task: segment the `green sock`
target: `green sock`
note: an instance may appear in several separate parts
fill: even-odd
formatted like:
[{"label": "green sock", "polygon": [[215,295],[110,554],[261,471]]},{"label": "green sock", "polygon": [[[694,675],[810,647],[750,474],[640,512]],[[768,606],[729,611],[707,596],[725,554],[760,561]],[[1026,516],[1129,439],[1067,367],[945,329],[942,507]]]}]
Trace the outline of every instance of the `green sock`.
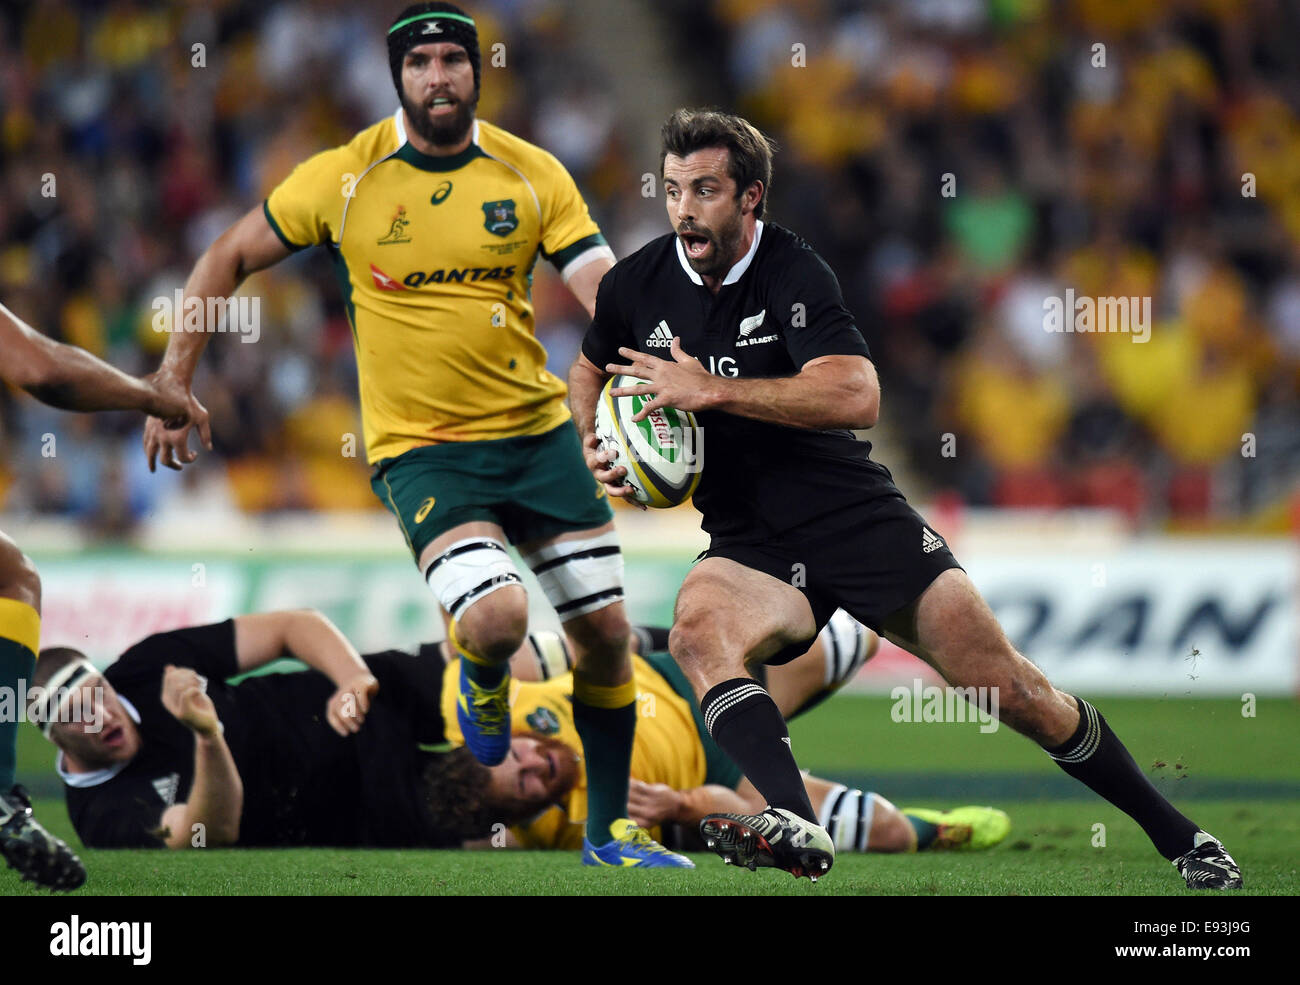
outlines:
[{"label": "green sock", "polygon": [[462,663],[467,677],[482,688],[493,689],[498,688],[508,674],[509,664],[505,663],[487,665],[462,657]]},{"label": "green sock", "polygon": [[8,696],[8,700],[0,699],[0,748],[0,793],[8,793],[15,783],[17,737],[21,715],[18,706],[19,683],[23,680],[30,681],[35,665],[35,657],[29,649],[13,640],[0,639],[0,695]]},{"label": "green sock", "polygon": [[[587,778],[588,798],[587,837],[595,847],[611,841],[610,825],[616,820],[626,817],[631,759],[636,723],[635,687],[631,682],[627,685],[633,700],[617,707],[602,707],[584,702],[576,694],[580,688],[576,686],[573,707],[574,724],[582,741]],[[611,687],[592,690],[607,692],[616,690]]]},{"label": "green sock", "polygon": [[476,655],[471,656],[470,652],[458,638],[455,619],[449,625],[449,640],[453,649],[460,656],[466,677],[480,687],[491,690],[498,688],[509,672],[509,661],[498,663],[483,663]]},{"label": "green sock", "polygon": [[904,812],[903,815],[915,830],[917,837],[917,851],[924,850],[932,844],[939,832],[939,826]]}]

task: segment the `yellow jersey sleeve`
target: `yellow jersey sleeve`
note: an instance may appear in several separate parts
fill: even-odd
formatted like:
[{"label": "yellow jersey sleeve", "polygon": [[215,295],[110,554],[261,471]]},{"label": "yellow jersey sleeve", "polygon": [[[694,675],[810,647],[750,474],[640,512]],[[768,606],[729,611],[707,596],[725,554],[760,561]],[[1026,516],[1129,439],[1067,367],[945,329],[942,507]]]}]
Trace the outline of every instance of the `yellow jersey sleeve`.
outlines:
[{"label": "yellow jersey sleeve", "polygon": [[592,250],[608,256],[610,260],[614,258],[572,177],[554,156],[544,152],[540,158],[537,187],[543,222],[542,227],[541,252],[567,280],[567,270],[574,266],[574,262],[588,256]]},{"label": "yellow jersey sleeve", "polygon": [[271,193],[264,204],[264,212],[271,227],[287,248],[297,250],[334,241],[342,222],[343,212],[350,191],[349,182],[355,182],[357,174],[347,147],[338,147],[318,153],[299,165]]}]

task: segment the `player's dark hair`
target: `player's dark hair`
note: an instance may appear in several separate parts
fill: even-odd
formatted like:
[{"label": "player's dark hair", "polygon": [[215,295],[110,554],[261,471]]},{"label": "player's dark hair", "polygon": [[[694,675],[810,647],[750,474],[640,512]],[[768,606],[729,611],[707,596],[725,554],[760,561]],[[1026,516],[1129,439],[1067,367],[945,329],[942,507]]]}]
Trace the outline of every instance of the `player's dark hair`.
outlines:
[{"label": "player's dark hair", "polygon": [[74,648],[61,646],[45,648],[40,651],[34,672],[30,682],[32,688],[44,688],[57,672],[68,665],[78,660],[87,659],[84,653]]},{"label": "player's dark hair", "polygon": [[737,199],[755,181],[762,182],[763,192],[754,210],[755,219],[763,218],[772,179],[772,158],[776,148],[775,142],[742,117],[717,110],[678,108],[661,127],[662,148],[660,162],[660,173],[662,177],[664,161],[669,152],[681,158],[702,149],[725,148],[729,151],[728,172],[737,185]]},{"label": "player's dark hair", "polygon": [[430,841],[434,843],[456,842],[483,838],[492,834],[493,825],[500,823],[509,826],[523,821],[537,812],[536,804],[504,803],[490,799],[491,771],[476,760],[466,748],[459,748],[447,753],[428,756],[420,774],[420,801],[430,833]]}]

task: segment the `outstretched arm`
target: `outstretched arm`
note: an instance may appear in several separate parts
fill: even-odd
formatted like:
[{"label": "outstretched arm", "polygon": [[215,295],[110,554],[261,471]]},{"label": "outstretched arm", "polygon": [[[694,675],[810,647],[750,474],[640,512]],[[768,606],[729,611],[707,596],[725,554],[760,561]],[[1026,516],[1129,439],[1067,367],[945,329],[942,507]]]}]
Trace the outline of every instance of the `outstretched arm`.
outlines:
[{"label": "outstretched arm", "polygon": [[241,673],[264,665],[284,655],[294,656],[331,679],[337,690],[327,703],[327,721],[341,735],[355,734],[361,728],[373,697],[378,693],[379,684],[355,648],[328,618],[315,610],[288,610],[239,616],[234,619],[237,668]]},{"label": "outstretched arm", "polygon": [[78,347],[59,343],[34,330],[0,304],[0,349],[4,360],[0,363],[0,378],[25,390],[41,401],[57,408],[76,411],[139,410],[176,423],[187,415],[187,402],[183,391],[153,376],[138,379],[122,372]]},{"label": "outstretched arm", "polygon": [[[279,262],[291,252],[271,226],[260,204],[247,213],[222,234],[198,260],[184,288],[186,303],[198,298],[199,331],[171,332],[161,366],[156,376],[168,386],[181,388],[188,395],[192,424],[198,425],[203,445],[212,448],[207,411],[192,397],[191,386],[200,356],[216,326],[206,324],[208,306],[205,299],[230,297],[250,274]],[[146,423],[144,446],[151,472],[159,460],[166,467],[177,470],[198,456],[188,448],[189,427],[167,430],[162,421],[151,419]]]},{"label": "outstretched arm", "polygon": [[193,669],[168,665],[165,670],[162,691],[162,705],[195,735],[194,779],[186,802],[172,805],[163,812],[160,832],[168,848],[178,849],[194,846],[215,847],[233,844],[238,840],[243,800],[242,780],[225,739],[212,700],[206,693],[206,682]]},{"label": "outstretched arm", "polygon": [[[638,824],[646,828],[668,822],[693,826],[710,813],[750,813],[763,807],[761,795],[743,778],[735,791],[716,783],[679,791],[661,783],[649,784],[633,778],[630,782],[628,803],[629,817]],[[758,798],[744,796],[746,786]]]}]

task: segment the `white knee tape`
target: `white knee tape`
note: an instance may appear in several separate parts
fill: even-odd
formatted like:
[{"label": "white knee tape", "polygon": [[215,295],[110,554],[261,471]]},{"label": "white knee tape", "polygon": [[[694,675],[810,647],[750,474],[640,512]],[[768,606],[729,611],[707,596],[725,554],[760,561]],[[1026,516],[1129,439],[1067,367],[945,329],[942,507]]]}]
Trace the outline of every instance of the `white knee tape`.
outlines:
[{"label": "white knee tape", "polygon": [[590,538],[551,543],[523,558],[538,579],[550,603],[563,622],[622,600],[624,596],[623,580],[624,564],[616,533],[612,531]]},{"label": "white knee tape", "polygon": [[486,538],[468,538],[451,545],[431,563],[425,574],[426,583],[452,617],[458,619],[472,603],[498,589],[511,585],[522,585],[521,578],[509,554],[500,542]]},{"label": "white knee tape", "polygon": [[837,688],[852,678],[866,661],[870,631],[842,609],[837,609],[821,632],[825,655],[824,686]]}]

